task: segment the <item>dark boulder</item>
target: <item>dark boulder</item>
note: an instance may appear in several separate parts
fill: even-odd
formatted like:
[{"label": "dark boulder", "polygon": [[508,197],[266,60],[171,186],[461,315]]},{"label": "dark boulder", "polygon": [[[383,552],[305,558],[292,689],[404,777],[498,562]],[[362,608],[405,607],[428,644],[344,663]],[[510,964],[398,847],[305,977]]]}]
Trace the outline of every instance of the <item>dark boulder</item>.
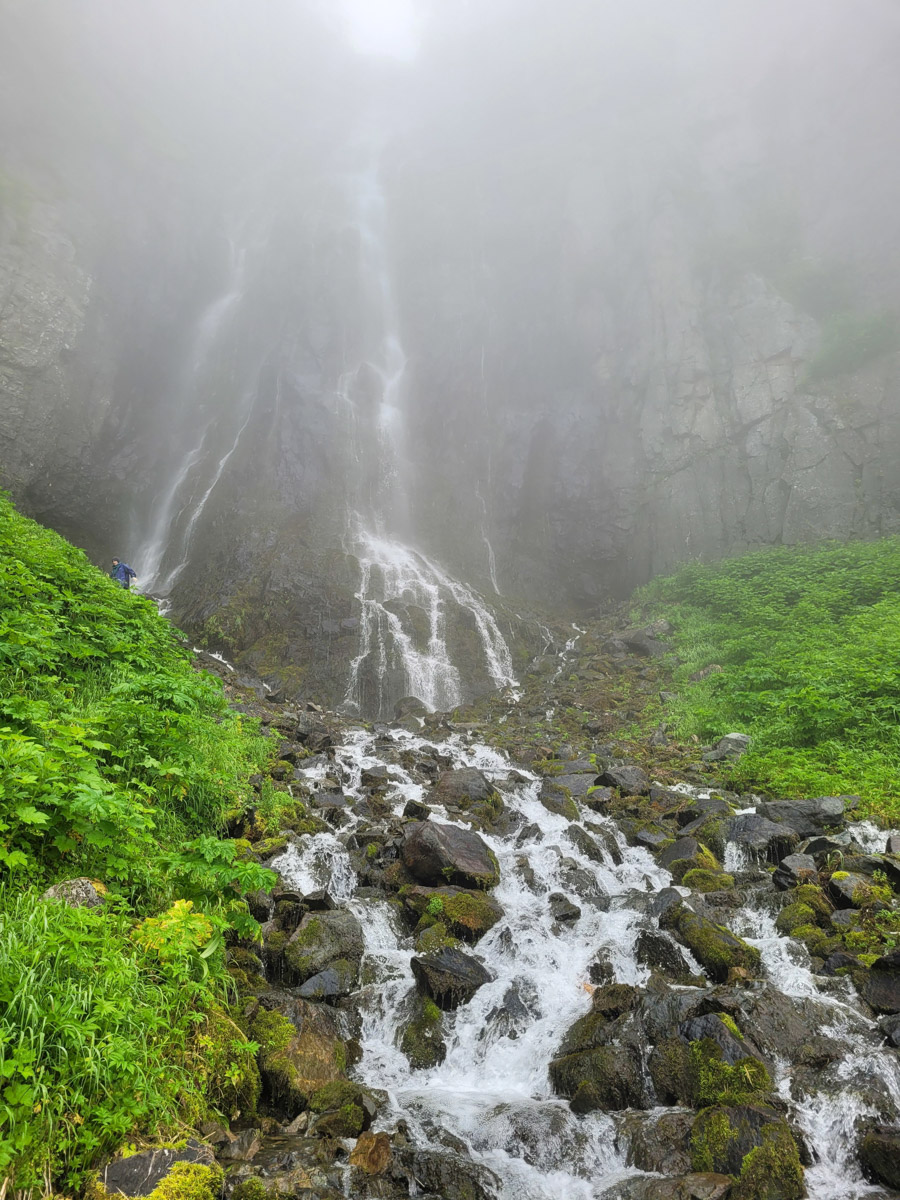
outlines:
[{"label": "dark boulder", "polygon": [[193,1164],[211,1168],[216,1166],[212,1148],[189,1138],[184,1147],[180,1149],[165,1148],[151,1149],[111,1162],[100,1168],[99,1181],[110,1195],[120,1194],[129,1197],[148,1197],[169,1174],[176,1163]]},{"label": "dark boulder", "polygon": [[900,1128],[880,1125],[868,1130],[862,1138],[858,1153],[860,1161],[867,1176],[892,1188],[900,1189]]},{"label": "dark boulder", "polygon": [[691,952],[711,979],[715,982],[725,982],[733,971],[738,970],[750,975],[759,974],[761,959],[759,951],[726,928],[680,904],[671,908],[660,919],[660,927],[672,931]]},{"label": "dark boulder", "polygon": [[413,878],[427,885],[455,884],[465,887],[488,889],[499,883],[499,870],[495,858],[478,833],[431,821],[410,823],[405,827],[401,855],[401,861]]},{"label": "dark boulder", "polygon": [[768,862],[776,863],[793,852],[799,840],[799,835],[787,825],[777,823],[757,813],[743,813],[729,819],[725,831],[726,840],[743,847],[758,859],[765,858]]},{"label": "dark boulder", "polygon": [[671,1112],[655,1113],[633,1112],[623,1117],[619,1132],[626,1142],[628,1163],[640,1170],[662,1174],[684,1174],[690,1171],[691,1164],[690,1147],[690,1136],[694,1118],[693,1112]]},{"label": "dark boulder", "polygon": [[[544,779],[538,798],[541,804],[550,812],[563,817],[570,822],[578,821],[579,812],[571,791],[559,779]],[[591,781],[589,776],[585,776],[573,778]]]},{"label": "dark boulder", "polygon": [[835,827],[843,824],[847,802],[857,797],[820,797],[809,799],[764,802],[757,805],[757,813],[776,823],[790,826],[802,839],[824,834]]},{"label": "dark boulder", "polygon": [[773,883],[778,890],[786,890],[814,880],[817,872],[816,864],[813,857],[806,854],[796,853],[788,856],[780,861],[773,875]]},{"label": "dark boulder", "polygon": [[877,1013],[900,1014],[900,949],[896,949],[874,961],[870,969],[857,984],[861,996]]},{"label": "dark boulder", "polygon": [[573,924],[581,917],[581,909],[563,894],[558,893],[551,893],[547,900],[551,915],[558,924]]},{"label": "dark boulder", "polygon": [[878,1023],[888,1042],[892,1046],[896,1048],[900,1048],[900,1014],[892,1014],[881,1017]]},{"label": "dark boulder", "polygon": [[348,909],[307,913],[284,948],[284,960],[297,983],[304,983],[332,966],[336,967],[346,995],[355,986],[364,949],[362,929],[358,920]]},{"label": "dark boulder", "polygon": [[828,883],[828,890],[831,897],[837,906],[841,908],[852,908],[855,904],[855,898],[860,889],[866,890],[870,885],[870,878],[857,873],[842,870],[832,873]]},{"label": "dark boulder", "polygon": [[434,953],[412,958],[411,963],[413,973],[421,989],[443,1010],[451,1010],[469,1001],[478,989],[493,978],[477,959],[455,948],[447,947]]},{"label": "dark boulder", "polygon": [[[729,1107],[718,1106],[705,1109],[695,1119],[692,1135],[692,1164],[696,1170],[719,1172],[740,1178],[734,1193],[745,1200],[755,1197],[767,1197],[771,1200],[799,1200],[805,1193],[798,1148],[784,1119],[772,1110],[761,1106],[742,1105]],[[754,1183],[762,1190],[756,1190],[750,1185]]]},{"label": "dark boulder", "polygon": [[703,754],[704,762],[714,762],[737,759],[747,752],[750,746],[751,738],[747,735],[734,732],[725,735],[718,741],[713,749]]},{"label": "dark boulder", "polygon": [[599,777],[599,783],[616,788],[624,795],[644,795],[650,792],[650,779],[644,770],[636,765],[623,764],[608,767]]},{"label": "dark boulder", "polygon": [[726,1175],[704,1172],[693,1172],[668,1178],[638,1176],[622,1180],[611,1188],[600,1193],[600,1200],[724,1200],[732,1194],[733,1179]]},{"label": "dark boulder", "polygon": [[416,1194],[438,1197],[442,1200],[494,1200],[501,1190],[501,1180],[487,1168],[460,1154],[447,1151],[417,1149],[411,1146],[397,1152],[397,1157],[408,1175],[411,1187],[415,1187]]},{"label": "dark boulder", "polygon": [[472,943],[476,942],[503,917],[503,910],[497,901],[484,892],[467,890],[456,887],[431,888],[413,887],[403,891],[404,908],[419,919],[440,921],[450,935]]},{"label": "dark boulder", "polygon": [[648,967],[673,983],[686,984],[694,982],[694,978],[678,946],[666,934],[644,929],[638,936],[635,943],[635,956],[638,962]]}]

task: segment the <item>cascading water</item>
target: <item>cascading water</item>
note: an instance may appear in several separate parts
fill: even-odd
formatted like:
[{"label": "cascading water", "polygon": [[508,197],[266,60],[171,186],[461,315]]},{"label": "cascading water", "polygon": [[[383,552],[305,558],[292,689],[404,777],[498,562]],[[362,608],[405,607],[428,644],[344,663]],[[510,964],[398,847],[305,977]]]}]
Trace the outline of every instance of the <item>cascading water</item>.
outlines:
[{"label": "cascading water", "polygon": [[166,597],[187,564],[192,541],[199,519],[248,425],[252,411],[254,391],[248,388],[238,405],[210,406],[205,417],[213,363],[244,292],[246,254],[229,241],[229,279],[223,292],[209,304],[197,322],[184,368],[173,392],[180,453],[174,459],[165,488],[154,498],[151,519],[132,558],[141,590]]},{"label": "cascading water", "polygon": [[[454,1145],[499,1178],[499,1200],[613,1200],[640,1172],[631,1164],[625,1114],[596,1112],[578,1116],[551,1089],[547,1068],[570,1025],[590,1010],[589,985],[592,965],[601,959],[617,982],[644,986],[651,973],[636,954],[636,937],[656,924],[647,915],[649,894],[671,885],[671,877],[644,848],[629,847],[613,822],[592,812],[593,832],[603,856],[585,856],[567,819],[547,810],[539,799],[540,778],[514,766],[502,753],[454,734],[437,744],[397,728],[389,733],[351,732],[334,751],[334,760],[297,771],[314,790],[327,774],[338,778],[348,800],[364,800],[363,775],[383,762],[389,770],[384,801],[396,819],[427,790],[401,764],[433,755],[452,768],[476,767],[503,792],[505,807],[515,814],[512,833],[482,835],[499,862],[500,882],[493,893],[504,916],[478,943],[475,953],[492,976],[467,1003],[442,1017],[447,1054],[440,1065],[414,1071],[401,1049],[401,1033],[416,993],[412,972],[413,940],[394,903],[370,892],[358,895],[346,843],[363,819],[345,810],[348,823],[338,832],[308,837],[273,862],[286,884],[303,892],[325,887],[359,918],[365,940],[364,985],[358,995],[363,1056],[354,1073],[360,1082],[389,1094],[377,1127],[389,1129],[404,1120],[416,1145],[438,1152]],[[769,1051],[776,1087],[813,1160],[805,1175],[810,1200],[857,1200],[890,1194],[865,1182],[855,1156],[860,1120],[900,1111],[900,1067],[869,1019],[861,1014],[848,981],[814,976],[802,946],[776,932],[772,914],[749,901],[728,923],[761,951],[765,981],[755,986],[802,1006],[812,1032],[835,1040],[841,1051],[827,1069],[797,1076],[775,1048]],[[566,927],[554,922],[550,894],[572,893],[576,874],[580,918]],[[431,797],[432,817],[445,824],[461,824]],[[699,968],[688,952],[679,950],[689,973]],[[653,1120],[683,1110],[654,1109]]]},{"label": "cascading water", "polygon": [[[464,697],[463,673],[453,659],[447,622],[460,612],[478,636],[483,658],[483,672],[494,687],[515,683],[510,652],[494,617],[472,589],[456,580],[413,545],[414,527],[410,486],[411,465],[407,443],[408,362],[401,338],[388,261],[385,203],[375,167],[353,181],[357,192],[357,224],[360,240],[360,289],[369,331],[364,358],[353,371],[342,373],[338,391],[343,401],[356,408],[353,395],[361,391],[374,413],[371,436],[357,450],[356,461],[369,464],[359,472],[364,483],[358,507],[349,511],[346,550],[358,558],[360,569],[360,628],[359,647],[350,669],[344,705],[351,711],[390,716],[392,704],[402,696],[414,696],[431,709],[450,709]],[[486,538],[492,585],[499,595],[492,550]],[[357,436],[365,439],[364,422],[354,421]]]}]

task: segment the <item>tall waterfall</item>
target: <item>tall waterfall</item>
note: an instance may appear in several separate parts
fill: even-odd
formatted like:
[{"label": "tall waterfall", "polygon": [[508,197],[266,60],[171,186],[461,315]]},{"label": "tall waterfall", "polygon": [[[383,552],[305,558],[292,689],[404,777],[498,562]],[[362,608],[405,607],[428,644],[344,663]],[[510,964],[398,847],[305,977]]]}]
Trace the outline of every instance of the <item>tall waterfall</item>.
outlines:
[{"label": "tall waterfall", "polygon": [[[394,702],[402,696],[415,696],[431,709],[450,709],[465,699],[463,673],[454,661],[450,624],[461,619],[478,638],[482,672],[495,688],[515,684],[511,653],[494,616],[474,589],[458,581],[416,545],[412,489],[413,465],[407,438],[410,383],[389,265],[385,200],[378,176],[377,164],[356,179],[360,278],[359,287],[366,318],[365,358],[342,377],[341,395],[352,399],[364,379],[368,384],[373,412],[367,427],[373,431],[358,455],[370,468],[362,474],[369,483],[348,515],[347,549],[360,563],[360,631],[358,651],[351,664],[344,705],[351,711],[375,710],[379,716],[389,716]],[[482,529],[488,549],[492,587],[499,595],[492,550]]]},{"label": "tall waterfall", "polygon": [[223,344],[244,291],[246,253],[229,240],[229,271],[224,289],[208,304],[196,323],[182,370],[173,387],[172,405],[180,453],[172,460],[164,486],[155,503],[132,560],[142,590],[166,596],[186,566],[195,530],[208,501],[249,422],[254,398],[252,387],[241,393],[237,404],[230,395],[222,405],[213,402],[214,376],[222,368]]}]

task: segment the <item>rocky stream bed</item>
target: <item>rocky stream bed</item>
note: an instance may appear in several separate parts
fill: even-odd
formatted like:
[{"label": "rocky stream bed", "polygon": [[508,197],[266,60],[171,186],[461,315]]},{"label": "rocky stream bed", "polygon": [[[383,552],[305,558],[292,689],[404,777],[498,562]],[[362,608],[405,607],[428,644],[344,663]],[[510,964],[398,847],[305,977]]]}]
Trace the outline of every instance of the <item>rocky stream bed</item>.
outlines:
[{"label": "rocky stream bed", "polygon": [[732,794],[715,784],[719,762],[744,748],[739,736],[706,750],[669,745],[663,724],[638,753],[615,736],[638,702],[664,688],[657,629],[619,633],[593,628],[575,633],[533,663],[521,689],[489,697],[467,714],[430,714],[414,701],[400,703],[393,725],[361,726],[315,709],[233,691],[281,742],[274,777],[297,798],[296,819],[277,838],[259,839],[251,810],[231,832],[280,876],[275,892],[251,899],[264,940],[229,950],[247,1032],[259,1046],[260,1093],[185,1148],[159,1160],[155,1178],[177,1157],[222,1164],[228,1200],[433,1197],[448,1200],[850,1200],[900,1197],[900,951],[878,942],[878,913],[891,910],[900,889],[900,836],[855,819],[854,796],[784,800]]}]

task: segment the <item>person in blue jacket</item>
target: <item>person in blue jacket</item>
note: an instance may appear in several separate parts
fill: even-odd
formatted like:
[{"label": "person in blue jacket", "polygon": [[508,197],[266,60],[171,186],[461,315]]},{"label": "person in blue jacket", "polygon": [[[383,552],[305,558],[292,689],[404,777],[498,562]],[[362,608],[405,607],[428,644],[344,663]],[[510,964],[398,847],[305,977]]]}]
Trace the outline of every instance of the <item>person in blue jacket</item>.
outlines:
[{"label": "person in blue jacket", "polygon": [[128,564],[120,562],[119,558],[112,558],[112,569],[110,573],[110,577],[120,583],[123,588],[129,589],[131,585],[131,580],[136,577],[136,573]]}]

